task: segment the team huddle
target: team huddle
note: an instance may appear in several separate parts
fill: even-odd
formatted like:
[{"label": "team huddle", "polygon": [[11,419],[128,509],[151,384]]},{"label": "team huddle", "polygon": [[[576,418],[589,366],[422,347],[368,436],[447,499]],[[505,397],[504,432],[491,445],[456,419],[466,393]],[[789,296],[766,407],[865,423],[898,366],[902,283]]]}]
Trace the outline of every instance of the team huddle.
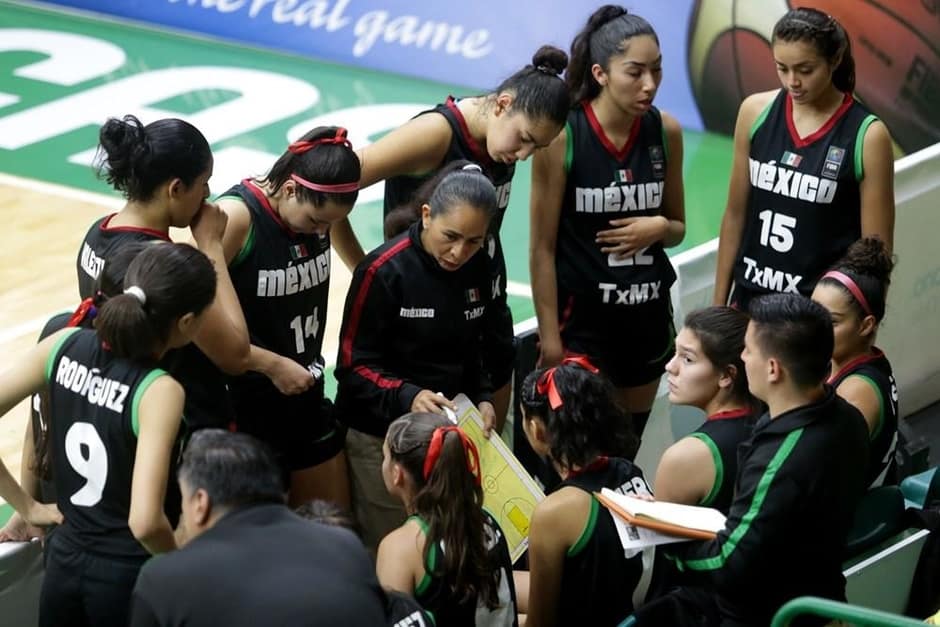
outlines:
[{"label": "team huddle", "polygon": [[[91,224],[75,260],[81,305],[48,321],[37,346],[0,377],[0,415],[33,394],[19,483],[0,464],[0,494],[17,512],[0,534],[6,540],[45,535],[45,573],[40,602],[40,625],[551,625],[766,625],[782,603],[804,594],[844,600],[843,551],[856,506],[868,488],[896,482],[897,390],[888,358],[874,345],[891,281],[894,217],[892,140],[885,125],[853,97],[855,74],[849,39],[840,23],[814,8],[792,9],[775,25],[772,46],[781,89],[746,97],[738,113],[727,205],[721,227],[713,306],[690,312],[677,334],[669,291],[677,277],[666,251],[685,237],[682,130],[675,118],[653,106],[664,66],[654,26],[619,6],[605,5],[592,14],[567,53],[548,45],[489,95],[446,100],[357,152],[341,127],[316,127],[292,143],[264,176],[243,179],[209,202],[213,154],[200,130],[180,119],[111,118],[100,128],[101,175],[128,200],[124,208]],[[479,453],[471,439],[445,416],[463,393],[481,410],[487,437],[500,438],[512,401],[521,407],[524,436],[553,478],[531,519],[527,554],[514,564],[498,520],[484,509]],[[517,372],[510,308],[501,227],[517,162],[532,156],[530,272],[539,341],[539,363],[533,372]],[[717,538],[625,552],[612,516],[593,495],[604,488],[649,499],[717,508],[728,517]],[[654,470],[633,463],[664,373],[671,403],[704,410],[706,422],[667,449]],[[353,273],[343,312],[336,366],[337,394],[326,397],[324,346],[333,247]],[[385,181],[384,244],[366,254],[347,221],[361,188]],[[189,228],[190,243],[170,242],[169,227]],[[815,527],[795,543],[791,531],[809,519]],[[522,393],[510,401],[514,376]]]}]

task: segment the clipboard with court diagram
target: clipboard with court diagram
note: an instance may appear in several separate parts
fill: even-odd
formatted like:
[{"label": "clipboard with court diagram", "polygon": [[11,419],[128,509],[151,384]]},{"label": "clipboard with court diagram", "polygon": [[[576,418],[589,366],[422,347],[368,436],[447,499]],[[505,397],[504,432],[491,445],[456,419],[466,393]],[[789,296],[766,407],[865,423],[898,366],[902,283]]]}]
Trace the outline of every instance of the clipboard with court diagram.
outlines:
[{"label": "clipboard with court diagram", "polygon": [[514,563],[528,548],[529,524],[537,504],[546,497],[544,493],[501,439],[496,435],[487,440],[483,434],[482,417],[478,410],[466,396],[461,394],[454,399],[458,424],[476,445],[479,452],[484,500],[483,506],[498,522],[506,538],[512,560]]}]

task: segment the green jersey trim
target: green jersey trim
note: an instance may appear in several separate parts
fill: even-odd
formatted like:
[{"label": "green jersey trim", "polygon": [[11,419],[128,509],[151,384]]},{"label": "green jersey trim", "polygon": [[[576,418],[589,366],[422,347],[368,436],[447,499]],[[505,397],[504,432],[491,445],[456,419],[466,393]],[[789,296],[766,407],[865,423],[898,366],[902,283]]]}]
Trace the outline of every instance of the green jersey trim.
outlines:
[{"label": "green jersey trim", "polygon": [[47,357],[45,371],[45,377],[47,382],[51,382],[53,373],[54,364],[58,357],[64,342],[76,332],[81,329],[78,327],[74,327],[66,331],[54,344]]},{"label": "green jersey trim", "polygon": [[712,438],[706,434],[695,432],[689,436],[699,440],[705,444],[711,453],[715,469],[715,478],[712,486],[709,492],[698,504],[702,506],[709,506],[713,503],[720,491],[724,478],[723,461],[719,450],[716,444]]},{"label": "green jersey trim", "polygon": [[566,143],[564,161],[564,169],[566,173],[570,172],[574,154],[574,140],[572,128],[569,122],[566,122],[565,127],[566,139]]},{"label": "green jersey trim", "polygon": [[864,146],[864,137],[870,125],[879,119],[875,115],[869,114],[862,122],[859,127],[856,138],[854,152],[854,164],[855,176],[857,181],[862,181],[864,177],[863,152]]},{"label": "green jersey trim", "polygon": [[587,545],[593,535],[596,525],[599,509],[599,503],[595,497],[591,494],[591,503],[589,515],[584,528],[577,541],[567,550],[567,557],[573,557],[579,554]]},{"label": "green jersey trim", "polygon": [[872,431],[870,435],[870,441],[874,441],[880,433],[884,424],[885,408],[885,404],[881,389],[880,388],[875,381],[868,376],[863,374],[853,374],[846,378],[859,378],[867,382],[875,392],[879,402],[879,409],[878,418],[876,426]]},{"label": "green jersey trim", "polygon": [[771,99],[758,116],[753,123],[749,132],[749,140],[752,140],[754,136],[766,119],[776,99],[776,98]]},{"label": "green jersey trim", "polygon": [[156,379],[164,375],[168,374],[164,369],[156,368],[148,373],[137,387],[134,393],[131,409],[131,419],[132,429],[135,436],[139,436],[139,407],[143,394]]},{"label": "green jersey trim", "polygon": [[245,241],[241,248],[230,264],[230,267],[234,267],[240,264],[253,250],[255,243],[255,231],[253,222],[249,224],[248,234]]}]

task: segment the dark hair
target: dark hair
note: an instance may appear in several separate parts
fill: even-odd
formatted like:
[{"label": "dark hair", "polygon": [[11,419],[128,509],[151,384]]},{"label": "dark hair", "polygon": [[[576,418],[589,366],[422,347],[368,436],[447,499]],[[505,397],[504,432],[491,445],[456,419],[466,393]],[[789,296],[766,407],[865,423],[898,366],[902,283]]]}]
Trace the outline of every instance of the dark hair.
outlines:
[{"label": "dark hair", "polygon": [[128,267],[133,260],[151,242],[128,242],[112,254],[105,262],[94,284],[92,296],[82,301],[68,322],[67,326],[75,326],[89,328],[97,313],[97,308],[109,297],[119,294],[123,291],[123,280]]},{"label": "dark hair", "polygon": [[474,208],[483,211],[489,219],[495,215],[497,207],[497,199],[494,185],[478,165],[468,163],[460,167],[454,167],[449,171],[440,176],[440,181],[434,188],[427,201],[430,208],[430,216],[434,217],[448,212],[459,203],[464,203]]},{"label": "dark hair", "polygon": [[555,367],[554,382],[564,403],[557,409],[552,409],[549,404],[547,394],[538,390],[538,383],[548,368],[537,369],[526,376],[522,386],[521,403],[527,417],[537,416],[545,423],[551,441],[550,454],[552,459],[568,468],[584,467],[601,455],[613,455],[633,460],[639,446],[639,440],[633,429],[632,417],[618,405],[616,391],[607,378],[574,364],[563,364]]},{"label": "dark hair", "polygon": [[467,166],[474,165],[470,160],[458,159],[447,163],[425,180],[416,190],[409,201],[398,206],[386,216],[383,224],[385,239],[388,240],[393,238],[406,230],[421,217],[421,207],[425,204],[429,204],[432,194],[446,176],[452,172],[463,169]]},{"label": "dark hair", "polygon": [[192,434],[183,453],[178,475],[191,490],[204,489],[215,507],[228,508],[257,504],[285,504],[286,489],[281,471],[276,462],[273,454],[266,444],[244,433],[235,433],[219,429],[201,429]]},{"label": "dark hair", "polygon": [[787,12],[775,25],[772,37],[772,44],[778,41],[791,42],[800,41],[811,42],[820,56],[832,64],[841,54],[841,61],[832,74],[832,83],[839,91],[851,93],[855,87],[855,64],[852,52],[850,39],[845,29],[836,19],[817,9],[802,7]]},{"label": "dark hair", "polygon": [[[277,160],[263,181],[271,186],[273,192],[277,192],[286,181],[294,174],[310,182],[326,185],[358,182],[361,177],[361,164],[358,157],[348,142],[344,142],[319,144],[307,150],[296,154],[289,149]],[[298,184],[297,193],[299,200],[319,207],[331,199],[338,204],[352,206],[358,198],[358,190],[347,192],[325,192],[313,190]],[[304,142],[335,138],[338,131],[345,130],[334,126],[321,126],[308,131],[294,145]]]},{"label": "dark hair", "polygon": [[610,58],[626,50],[625,42],[636,36],[649,35],[659,44],[658,36],[650,23],[640,16],[628,13],[626,9],[617,5],[604,5],[595,11],[588,19],[585,26],[572,41],[570,59],[566,74],[566,79],[572,102],[576,103],[594,98],[601,92],[601,87],[593,76],[591,68],[594,64],[598,64],[608,72]]},{"label": "dark hair", "polygon": [[763,353],[780,361],[790,377],[798,386],[807,387],[819,385],[828,377],[834,344],[833,328],[830,314],[825,308],[805,296],[794,294],[771,294],[756,298],[751,302],[749,310],[751,321],[755,328],[755,337]]},{"label": "dark hair", "polygon": [[685,318],[684,326],[695,334],[706,357],[716,369],[722,370],[730,366],[735,368],[731,390],[732,397],[736,400],[756,407],[759,403],[750,393],[744,365],[741,356],[744,346],[744,339],[748,323],[747,315],[731,307],[725,306],[712,306],[691,311]]},{"label": "dark hair", "polygon": [[[829,269],[845,274],[856,284],[870,307],[876,323],[880,323],[885,314],[887,293],[894,264],[892,256],[888,253],[882,240],[876,237],[859,239],[851,245],[841,259]],[[848,297],[850,303],[858,318],[862,319],[868,315],[859,302],[846,286],[834,278],[825,276],[818,282],[821,284],[839,287]]]},{"label": "dark hair", "polygon": [[214,298],[217,280],[215,270],[207,256],[192,246],[175,243],[166,243],[147,247],[134,258],[127,269],[123,283],[123,292],[109,298],[99,307],[95,323],[99,338],[108,344],[116,356],[138,360],[152,359],[167,340],[172,326],[178,318],[188,313],[199,314],[211,304]]},{"label": "dark hair", "polygon": [[172,179],[179,178],[187,188],[193,185],[197,177],[209,170],[212,160],[211,149],[205,137],[194,125],[179,119],[171,118],[158,120],[145,126],[134,115],[126,115],[121,119],[109,118],[99,130],[98,174],[130,201],[149,201],[159,185]]},{"label": "dark hair", "polygon": [[560,76],[568,64],[568,55],[562,50],[552,45],[542,45],[533,56],[531,64],[525,66],[503,81],[496,89],[496,94],[508,91],[514,93],[512,109],[523,113],[533,121],[549,120],[560,126],[564,124],[571,104],[565,82]]},{"label": "dark hair", "polygon": [[441,578],[462,602],[475,597],[491,609],[498,605],[499,569],[489,557],[485,538],[482,488],[468,466],[467,454],[458,433],[444,432],[441,452],[428,477],[424,479],[424,464],[435,429],[453,424],[445,417],[437,414],[414,412],[405,415],[392,422],[388,429],[387,440],[390,457],[408,472],[416,488],[412,507],[428,524],[423,560],[425,564],[429,564],[428,553],[441,544],[443,557],[430,575]]},{"label": "dark hair", "polygon": [[301,517],[321,524],[343,528],[352,531],[359,536],[359,529],[350,513],[334,502],[322,499],[313,499],[295,508],[294,512]]}]

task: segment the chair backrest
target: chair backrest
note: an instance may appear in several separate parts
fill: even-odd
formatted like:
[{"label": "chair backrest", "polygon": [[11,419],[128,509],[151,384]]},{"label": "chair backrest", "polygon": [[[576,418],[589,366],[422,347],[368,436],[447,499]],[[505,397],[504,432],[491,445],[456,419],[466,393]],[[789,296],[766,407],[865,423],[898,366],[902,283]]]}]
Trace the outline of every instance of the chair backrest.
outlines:
[{"label": "chair backrest", "polygon": [[912,507],[923,508],[928,507],[929,502],[940,499],[940,473],[937,472],[937,467],[933,467],[923,472],[909,476],[902,480],[900,487],[905,498]]},{"label": "chair backrest", "polygon": [[844,560],[858,555],[903,530],[905,504],[903,494],[897,486],[882,486],[868,491],[861,499],[856,510],[854,521],[846,543]]}]

